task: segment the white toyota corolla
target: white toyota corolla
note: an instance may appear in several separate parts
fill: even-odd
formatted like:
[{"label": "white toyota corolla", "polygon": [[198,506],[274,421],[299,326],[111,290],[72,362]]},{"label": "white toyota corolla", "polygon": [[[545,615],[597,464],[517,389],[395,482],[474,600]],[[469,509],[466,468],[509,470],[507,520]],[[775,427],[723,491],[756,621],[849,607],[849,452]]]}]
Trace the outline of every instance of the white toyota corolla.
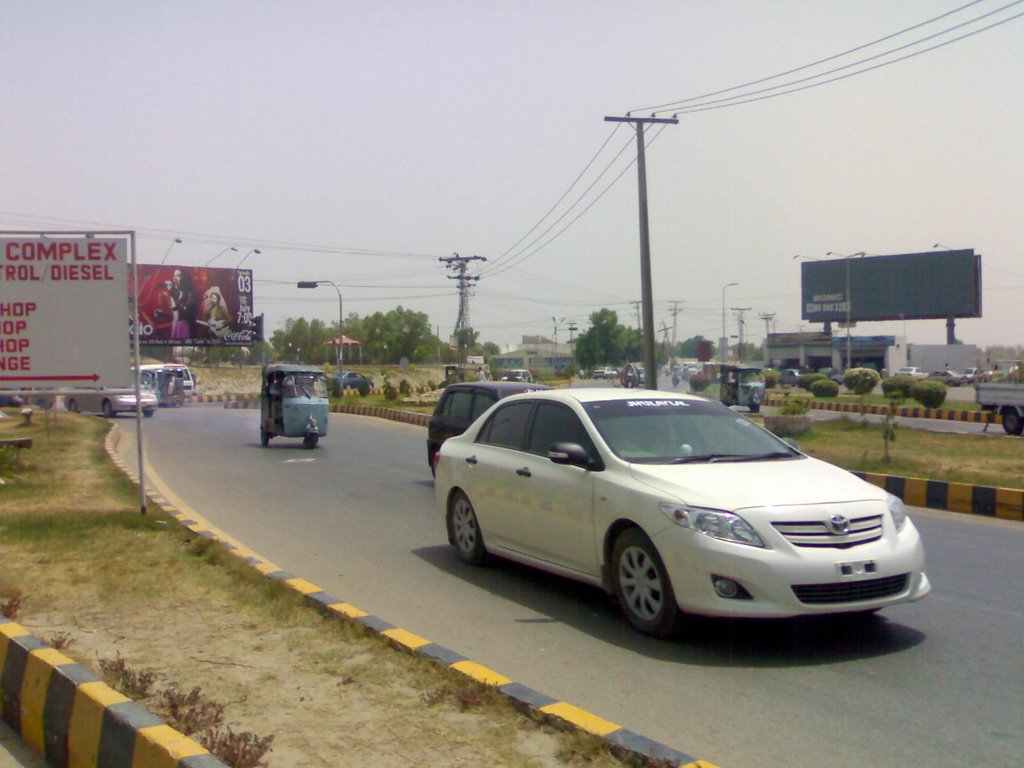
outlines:
[{"label": "white toyota corolla", "polygon": [[833,465],[808,457],[745,417],[701,397],[643,390],[561,389],[517,395],[501,401],[480,417],[463,435],[447,440],[441,449],[435,482],[436,503],[446,522],[449,539],[465,562],[482,564],[488,553],[603,587],[616,597],[630,623],[644,633],[666,637],[677,629],[685,612],[714,616],[775,617],[875,611],[886,606],[920,599],[930,591],[920,537],[900,499]]}]

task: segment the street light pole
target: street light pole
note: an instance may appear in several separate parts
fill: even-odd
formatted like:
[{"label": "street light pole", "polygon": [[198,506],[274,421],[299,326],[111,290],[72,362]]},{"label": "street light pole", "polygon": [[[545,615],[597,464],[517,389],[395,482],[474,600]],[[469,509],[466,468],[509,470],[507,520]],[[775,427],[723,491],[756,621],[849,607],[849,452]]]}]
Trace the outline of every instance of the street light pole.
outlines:
[{"label": "street light pole", "polygon": [[175,238],[170,245],[164,255],[160,263],[162,266],[165,262],[170,252],[173,248],[175,244],[181,244],[183,240],[179,238]]},{"label": "street light pole", "polygon": [[736,282],[732,282],[724,285],[722,289],[722,331],[720,355],[720,362],[724,364],[727,360],[727,338],[726,333],[725,294],[726,288],[740,285]]},{"label": "street light pole", "polygon": [[231,246],[224,249],[217,254],[207,262],[204,266],[208,267],[215,260],[220,256],[229,251],[237,252],[237,247]]},{"label": "street light pole", "polygon": [[850,255],[841,254],[829,251],[826,255],[843,257],[845,261],[845,286],[844,297],[846,305],[846,328],[847,332],[846,345],[846,364],[844,368],[844,372],[851,367],[851,317],[852,301],[850,293],[850,260],[855,257],[865,256],[865,252],[860,252]]},{"label": "street light pole", "polygon": [[339,301],[339,332],[337,362],[339,374],[343,373],[343,342],[344,338],[343,329],[343,305],[342,294],[339,287],[333,282],[328,280],[320,280],[316,281],[300,281],[296,284],[298,288],[309,289],[317,288],[320,284],[325,284],[333,286],[337,292]]},{"label": "street light pole", "polygon": [[243,262],[247,260],[250,255],[255,254],[259,255],[262,252],[258,249],[250,249],[250,251],[240,260],[235,269],[240,268]]}]

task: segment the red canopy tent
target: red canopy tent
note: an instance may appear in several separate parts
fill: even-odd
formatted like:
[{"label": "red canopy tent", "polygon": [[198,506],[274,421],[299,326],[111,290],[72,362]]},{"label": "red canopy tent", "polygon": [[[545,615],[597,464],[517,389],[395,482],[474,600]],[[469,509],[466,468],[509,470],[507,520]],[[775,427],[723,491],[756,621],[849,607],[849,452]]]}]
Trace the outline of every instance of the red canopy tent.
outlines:
[{"label": "red canopy tent", "polygon": [[354,345],[359,347],[359,364],[362,365],[362,357],[361,342],[353,339],[343,334],[340,338],[336,337],[326,342],[325,345],[330,345],[335,347],[342,346],[342,353],[339,357],[339,363],[343,363],[344,359],[344,355],[343,353],[344,347]]}]

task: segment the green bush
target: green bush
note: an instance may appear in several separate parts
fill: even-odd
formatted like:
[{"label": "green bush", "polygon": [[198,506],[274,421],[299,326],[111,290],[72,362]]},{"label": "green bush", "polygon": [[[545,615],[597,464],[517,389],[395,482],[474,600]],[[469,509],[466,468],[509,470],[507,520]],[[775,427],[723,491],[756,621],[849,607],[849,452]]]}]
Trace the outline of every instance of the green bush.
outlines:
[{"label": "green bush", "polygon": [[763,377],[766,389],[773,389],[779,386],[781,376],[780,372],[772,369],[766,369],[763,373]]},{"label": "green bush", "polygon": [[825,374],[819,373],[805,373],[807,374],[802,374],[798,377],[796,386],[807,391],[811,391],[811,386],[815,381],[824,380],[828,380],[828,378]]},{"label": "green bush", "polygon": [[935,381],[921,380],[917,380],[911,388],[911,397],[926,408],[937,408],[941,407],[945,400],[947,392],[947,388],[945,384]]},{"label": "green bush", "polygon": [[893,376],[883,379],[881,382],[883,393],[887,398],[891,398],[895,395],[900,395],[904,399],[911,399],[911,389],[917,381],[914,377],[908,376]]},{"label": "green bush", "polygon": [[811,382],[810,389],[811,393],[816,397],[821,398],[833,398],[839,395],[839,385],[827,377]]},{"label": "green bush", "polygon": [[866,368],[851,368],[844,373],[843,384],[846,388],[855,394],[860,395],[865,395],[871,393],[878,384],[881,377],[876,371]]},{"label": "green bush", "polygon": [[695,374],[690,376],[689,381],[690,390],[694,392],[704,392],[708,387],[710,383],[710,377],[705,374]]},{"label": "green bush", "polygon": [[407,379],[403,378],[399,384],[399,392],[401,396],[405,397],[409,396],[412,392],[412,388],[410,383]]},{"label": "green bush", "polygon": [[799,395],[792,395],[790,391],[786,391],[783,395],[783,400],[779,407],[778,414],[785,416],[804,416],[810,408],[811,399],[807,397]]},{"label": "green bush", "polygon": [[385,399],[392,401],[397,400],[399,395],[399,391],[394,385],[389,377],[385,377],[383,387],[382,389]]},{"label": "green bush", "polygon": [[364,381],[360,383],[357,389],[360,397],[366,397],[370,395],[371,389],[370,383],[368,381]]}]

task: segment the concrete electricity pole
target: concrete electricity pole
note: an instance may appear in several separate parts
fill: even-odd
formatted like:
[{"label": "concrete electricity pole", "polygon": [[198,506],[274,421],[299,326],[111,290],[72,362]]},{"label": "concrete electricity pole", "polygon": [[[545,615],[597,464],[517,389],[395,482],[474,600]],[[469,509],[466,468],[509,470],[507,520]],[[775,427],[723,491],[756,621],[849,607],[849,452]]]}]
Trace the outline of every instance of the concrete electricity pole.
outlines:
[{"label": "concrete electricity pole", "polygon": [[647,196],[646,167],[644,139],[644,125],[657,123],[668,124],[678,124],[678,118],[641,118],[628,116],[622,117],[605,117],[605,122],[623,122],[635,124],[637,139],[637,152],[640,242],[642,298],[644,311],[643,334],[645,372],[645,386],[649,389],[657,389],[657,374],[655,350],[653,304],[653,295],[651,281],[650,248]]},{"label": "concrete electricity pole", "polygon": [[743,351],[744,327],[744,320],[743,313],[750,310],[752,308],[735,307],[731,307],[731,310],[737,313],[738,338],[737,355],[737,361],[742,363]]}]

